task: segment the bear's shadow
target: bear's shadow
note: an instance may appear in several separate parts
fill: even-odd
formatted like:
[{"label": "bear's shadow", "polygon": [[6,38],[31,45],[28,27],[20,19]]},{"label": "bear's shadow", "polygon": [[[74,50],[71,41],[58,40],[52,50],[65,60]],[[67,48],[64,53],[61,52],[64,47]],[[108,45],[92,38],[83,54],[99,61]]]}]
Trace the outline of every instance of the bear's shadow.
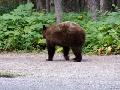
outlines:
[{"label": "bear's shadow", "polygon": [[[65,62],[76,62],[72,59],[68,60],[62,59],[53,59],[54,62],[62,62],[60,61]],[[89,60],[87,59],[82,59],[81,63],[82,62],[89,62]]]}]

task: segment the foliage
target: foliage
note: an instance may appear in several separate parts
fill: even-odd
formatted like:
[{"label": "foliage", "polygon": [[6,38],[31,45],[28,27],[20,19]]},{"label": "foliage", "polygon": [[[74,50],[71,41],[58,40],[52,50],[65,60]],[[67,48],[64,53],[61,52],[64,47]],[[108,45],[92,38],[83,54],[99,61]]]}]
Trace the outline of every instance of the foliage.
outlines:
[{"label": "foliage", "polygon": [[43,43],[44,41],[39,42],[42,38],[42,25],[45,24],[49,24],[55,22],[55,20],[54,15],[49,14],[47,15],[43,14],[45,13],[40,13],[36,12],[31,8],[33,8],[33,4],[29,3],[30,4],[21,5],[16,9],[8,14],[3,14],[5,15],[0,16],[0,50],[5,50],[9,51],[18,50],[33,50],[38,49],[36,48],[42,49],[45,43]]},{"label": "foliage", "polygon": [[5,14],[3,13],[8,13],[9,12],[18,6],[17,0],[16,1],[14,0],[0,0],[0,15]]},{"label": "foliage", "polygon": [[97,21],[93,21],[90,17],[90,15],[85,12],[81,13],[82,14],[76,13],[64,13],[63,21],[69,20],[67,21],[73,21],[79,24],[80,24],[80,26],[84,28],[86,32],[86,42],[84,46],[83,52],[85,53],[98,54],[120,54],[120,11],[116,12],[107,12],[103,13],[100,17],[99,16]]},{"label": "foliage", "polygon": [[[116,12],[108,13],[104,16],[99,17],[99,20],[97,21],[89,21],[85,27],[86,29],[86,36],[87,40],[86,38],[85,51],[88,52],[89,52],[101,54],[109,54],[114,52],[114,54],[118,54],[119,53],[120,55],[120,11]],[[102,53],[98,51],[101,49],[104,51]],[[109,52],[109,48],[111,47],[111,49]]]},{"label": "foliage", "polygon": [[75,22],[79,24],[81,25],[79,26],[85,26],[88,21],[91,20],[89,13],[88,15],[87,12],[77,13],[69,12],[71,13],[64,13],[63,16],[63,21],[70,21]]},{"label": "foliage", "polygon": [[1,77],[6,78],[14,78],[17,77],[24,76],[26,75],[22,75],[14,72],[6,71],[0,71],[0,79]]},{"label": "foliage", "polygon": [[[43,24],[48,25],[49,25],[55,22],[55,18],[54,14],[50,13],[45,14],[44,12],[36,12],[33,8],[33,4],[29,3],[30,4],[21,5],[8,14],[3,14],[5,15],[0,16],[0,50],[3,51],[8,50],[6,51],[11,51],[16,50],[14,51],[21,50],[29,51],[38,50],[43,50],[45,47],[45,40],[43,39],[42,32],[42,28]],[[86,33],[86,42],[84,46],[83,51],[84,53],[101,54],[108,54],[112,52],[114,54],[120,54],[120,11],[116,12],[108,12],[103,15],[99,16],[97,21],[92,21],[90,15],[85,12],[77,13],[64,13],[63,16],[63,21],[72,21],[77,23],[81,25],[80,26],[84,28]],[[57,47],[57,52],[63,51],[62,50],[62,48]]]}]

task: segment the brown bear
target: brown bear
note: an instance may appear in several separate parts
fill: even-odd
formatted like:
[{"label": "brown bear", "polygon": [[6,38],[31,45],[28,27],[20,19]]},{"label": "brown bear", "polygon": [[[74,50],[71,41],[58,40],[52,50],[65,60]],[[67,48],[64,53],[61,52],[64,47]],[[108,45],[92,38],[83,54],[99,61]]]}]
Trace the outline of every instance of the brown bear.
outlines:
[{"label": "brown bear", "polygon": [[53,58],[55,51],[55,46],[58,45],[63,47],[63,51],[64,57],[66,60],[69,60],[69,56],[68,56],[70,48],[71,48],[75,56],[74,60],[78,62],[80,62],[82,59],[81,50],[82,52],[82,47],[85,41],[85,33],[83,29],[77,24],[73,22],[67,21],[65,22],[64,22],[57,24],[52,25],[48,27],[47,28],[44,24],[43,27],[43,36],[46,40],[48,52],[48,59],[46,60],[51,61],[53,60]]}]

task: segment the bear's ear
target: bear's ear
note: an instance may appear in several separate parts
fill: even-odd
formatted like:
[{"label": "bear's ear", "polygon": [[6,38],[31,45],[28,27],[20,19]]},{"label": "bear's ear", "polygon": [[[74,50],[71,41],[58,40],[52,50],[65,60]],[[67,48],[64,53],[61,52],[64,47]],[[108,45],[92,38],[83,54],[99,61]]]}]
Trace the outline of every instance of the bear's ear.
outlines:
[{"label": "bear's ear", "polygon": [[43,31],[47,29],[47,28],[44,24],[43,27]]}]

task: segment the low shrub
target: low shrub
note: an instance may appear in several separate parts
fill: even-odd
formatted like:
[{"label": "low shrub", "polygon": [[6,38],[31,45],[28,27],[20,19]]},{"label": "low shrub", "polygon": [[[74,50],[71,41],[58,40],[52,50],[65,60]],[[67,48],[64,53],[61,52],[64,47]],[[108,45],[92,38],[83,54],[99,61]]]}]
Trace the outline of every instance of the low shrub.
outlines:
[{"label": "low shrub", "polygon": [[[53,13],[49,13],[45,14],[44,12],[36,12],[33,8],[33,4],[29,3],[30,4],[21,5],[9,13],[8,14],[4,14],[1,16],[0,17],[0,51],[11,51],[15,50],[16,51],[21,50],[30,51],[37,50],[41,50],[45,49],[45,40],[43,39],[42,32],[42,28],[43,24],[48,25],[49,25],[55,22],[55,17]],[[81,25],[80,26],[84,28],[86,33],[86,41],[83,49],[83,53],[102,54],[120,54],[120,11],[116,12],[110,12],[106,13],[106,15],[98,17],[98,19],[97,21],[93,21],[90,16],[87,12],[75,13],[63,13],[63,20],[61,21],[72,21],[77,23]],[[63,50],[61,48],[57,47],[57,51],[60,52]]]},{"label": "low shrub", "polygon": [[39,48],[41,51],[44,47],[44,43],[45,44],[42,38],[42,28],[43,24],[49,24],[55,22],[55,19],[53,14],[47,14],[47,15],[42,12],[43,13],[34,12],[36,11],[31,8],[33,8],[33,4],[29,3],[30,4],[21,5],[16,9],[8,14],[3,14],[5,15],[0,16],[0,49],[1,51],[5,50],[9,51],[18,50],[35,50]]}]

